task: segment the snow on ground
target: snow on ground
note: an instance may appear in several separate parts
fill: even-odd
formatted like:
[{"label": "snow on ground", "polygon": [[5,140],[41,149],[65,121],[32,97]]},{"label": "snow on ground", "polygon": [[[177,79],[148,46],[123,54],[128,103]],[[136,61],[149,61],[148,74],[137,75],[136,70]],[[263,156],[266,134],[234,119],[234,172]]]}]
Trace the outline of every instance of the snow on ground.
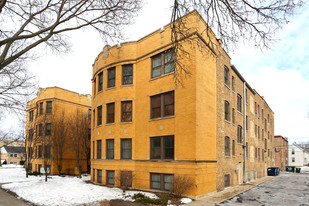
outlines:
[{"label": "snow on ground", "polygon": [[[129,201],[133,201],[131,197],[137,193],[141,193],[151,198],[158,198],[155,194],[137,191],[127,191],[124,195],[121,189],[95,185],[86,183],[85,181],[89,180],[90,176],[84,176],[80,179],[76,177],[67,176],[63,177],[57,176],[49,176],[47,183],[44,176],[29,176],[29,178],[25,178],[25,170],[22,168],[0,168],[0,183],[9,183],[2,185],[2,188],[9,190],[15,193],[20,197],[28,201],[38,205],[77,205],[91,203],[99,201],[116,199],[120,199]],[[188,198],[184,198],[183,204],[184,204],[189,202]]]},{"label": "snow on ground", "polygon": [[304,173],[309,173],[309,167],[307,166],[303,166],[305,167],[301,167],[301,171],[299,172]]}]

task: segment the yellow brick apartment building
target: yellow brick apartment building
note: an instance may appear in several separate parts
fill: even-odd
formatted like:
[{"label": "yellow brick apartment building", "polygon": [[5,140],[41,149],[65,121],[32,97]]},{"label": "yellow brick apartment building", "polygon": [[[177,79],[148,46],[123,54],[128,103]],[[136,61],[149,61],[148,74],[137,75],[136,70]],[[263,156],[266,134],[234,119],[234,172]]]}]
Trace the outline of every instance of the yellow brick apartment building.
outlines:
[{"label": "yellow brick apartment building", "polygon": [[83,95],[57,87],[50,87],[43,89],[39,89],[36,98],[27,103],[27,122],[26,126],[27,136],[26,143],[27,165],[30,171],[44,172],[46,167],[46,171],[51,174],[78,174],[81,172],[87,172],[90,168],[90,164],[88,154],[90,155],[90,139],[91,95]]},{"label": "yellow brick apartment building", "polygon": [[[132,180],[129,185],[133,188],[152,190],[173,191],[174,179],[178,176],[187,177],[194,181],[194,186],[185,194],[194,197],[198,197],[206,193],[218,190],[247,181],[265,176],[267,167],[272,165],[273,148],[272,144],[274,115],[264,99],[257,92],[253,90],[230,62],[230,58],[212,32],[209,37],[203,31],[206,27],[206,23],[197,12],[193,11],[181,20],[191,28],[189,36],[199,40],[194,43],[184,40],[180,43],[190,55],[189,59],[178,60],[190,70],[190,76],[181,76],[183,85],[175,84],[174,76],[175,72],[174,55],[170,38],[170,24],[137,41],[124,43],[113,47],[106,46],[96,59],[93,65],[92,111],[91,164],[91,175],[92,181],[99,184],[116,186],[120,185],[119,177],[120,171],[127,171],[131,173]],[[209,44],[210,39],[213,45]]]}]

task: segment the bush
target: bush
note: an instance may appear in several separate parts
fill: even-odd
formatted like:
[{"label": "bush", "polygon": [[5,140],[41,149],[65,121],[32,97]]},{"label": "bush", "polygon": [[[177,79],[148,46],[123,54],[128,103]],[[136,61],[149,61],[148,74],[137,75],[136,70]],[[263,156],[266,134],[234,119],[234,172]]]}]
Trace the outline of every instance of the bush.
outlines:
[{"label": "bush", "polygon": [[174,192],[175,196],[180,197],[190,190],[194,185],[194,180],[192,178],[185,176],[181,176],[177,175],[179,176],[175,176],[173,182],[174,188]]},{"label": "bush", "polygon": [[140,193],[136,193],[138,194],[134,194],[133,199],[134,199],[136,203],[137,202],[147,205],[147,204],[160,205],[167,205],[168,201],[168,199],[166,198],[152,199],[148,197],[147,198],[144,194]]},{"label": "bush", "polygon": [[33,172],[28,172],[28,175],[31,175],[35,176],[40,175],[40,173],[35,171]]},{"label": "bush", "polygon": [[21,160],[20,163],[20,165],[24,165],[25,163],[25,161]]},{"label": "bush", "polygon": [[132,185],[132,181],[133,177],[132,175],[132,171],[131,171],[124,170],[120,171],[117,177],[117,178],[120,183],[120,187],[123,191],[124,192],[129,188],[127,187],[131,187]]},{"label": "bush", "polygon": [[5,162],[1,163],[6,165],[7,163],[7,161],[5,160],[3,161]]}]

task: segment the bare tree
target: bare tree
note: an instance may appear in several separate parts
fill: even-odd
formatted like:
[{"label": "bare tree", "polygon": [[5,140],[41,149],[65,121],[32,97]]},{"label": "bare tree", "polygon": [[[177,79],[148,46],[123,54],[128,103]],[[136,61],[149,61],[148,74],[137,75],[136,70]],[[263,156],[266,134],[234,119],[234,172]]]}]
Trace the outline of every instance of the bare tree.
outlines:
[{"label": "bare tree", "polygon": [[122,37],[122,26],[131,23],[132,18],[140,8],[140,0],[89,0],[79,1],[57,0],[22,0],[16,1],[4,0],[0,0],[0,100],[0,108],[21,109],[25,101],[21,101],[35,90],[32,78],[27,69],[26,64],[28,60],[37,58],[33,49],[42,44],[54,51],[59,52],[66,52],[69,48],[67,37],[65,33],[85,28],[92,28],[100,33],[105,41],[118,39]]},{"label": "bare tree", "polygon": [[[71,127],[72,140],[73,150],[75,154],[76,167],[77,167],[79,173],[79,177],[81,177],[82,171],[82,162],[85,160],[88,166],[90,160],[87,158],[89,158],[88,153],[90,153],[90,143],[89,134],[90,120],[88,117],[87,111],[84,112],[84,111],[77,109],[76,114],[73,115],[71,119]],[[89,169],[88,167],[87,165],[87,169]]]}]

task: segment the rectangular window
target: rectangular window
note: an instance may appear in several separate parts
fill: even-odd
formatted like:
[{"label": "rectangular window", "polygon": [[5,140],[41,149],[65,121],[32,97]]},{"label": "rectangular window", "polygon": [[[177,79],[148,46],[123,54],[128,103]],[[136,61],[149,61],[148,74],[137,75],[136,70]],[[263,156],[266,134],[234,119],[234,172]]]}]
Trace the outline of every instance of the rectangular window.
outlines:
[{"label": "rectangular window", "polygon": [[242,98],[240,94],[237,94],[237,108],[238,112],[242,113],[240,112],[242,112]]},{"label": "rectangular window", "polygon": [[295,157],[292,157],[292,162],[295,162]]},{"label": "rectangular window", "polygon": [[52,101],[47,101],[46,104],[46,113],[52,113]]},{"label": "rectangular window", "polygon": [[170,191],[173,191],[173,183],[174,175],[172,174],[166,174],[154,173],[150,173],[150,188],[154,189]]},{"label": "rectangular window", "polygon": [[114,139],[107,139],[106,142],[106,158],[109,159],[114,159]]},{"label": "rectangular window", "polygon": [[255,101],[255,114],[257,114],[257,103]]},{"label": "rectangular window", "polygon": [[102,170],[98,169],[97,172],[97,183],[102,183]]},{"label": "rectangular window", "polygon": [[242,127],[239,125],[238,124],[237,131],[237,141],[238,143],[242,143]]},{"label": "rectangular window", "polygon": [[121,159],[132,159],[132,140],[130,139],[121,139]]},{"label": "rectangular window", "polygon": [[116,70],[114,66],[113,68],[111,68],[107,70],[108,72],[108,82],[107,86],[108,88],[115,87],[115,84]]},{"label": "rectangular window", "polygon": [[34,114],[33,110],[29,112],[29,121],[32,122],[33,120],[33,112]]},{"label": "rectangular window", "polygon": [[95,127],[95,109],[93,109],[93,127]]},{"label": "rectangular window", "polygon": [[224,176],[224,187],[226,187],[230,186],[230,179],[229,174],[225,175]]},{"label": "rectangular window", "polygon": [[232,155],[235,156],[235,140],[232,140]]},{"label": "rectangular window", "polygon": [[98,106],[100,107],[97,107],[97,124],[98,126],[102,124],[102,106]]},{"label": "rectangular window", "polygon": [[14,157],[17,158],[17,154],[10,154],[10,157]]},{"label": "rectangular window", "polygon": [[125,101],[121,102],[121,121],[124,122],[132,122],[132,101]]},{"label": "rectangular window", "polygon": [[39,109],[40,107],[39,114],[42,115],[43,113],[43,101],[42,103],[41,101],[40,105]]},{"label": "rectangular window", "polygon": [[225,119],[226,121],[230,121],[230,115],[229,106],[229,102],[227,101],[225,101]]},{"label": "rectangular window", "polygon": [[91,121],[91,109],[88,109],[88,121]]},{"label": "rectangular window", "polygon": [[174,115],[174,91],[170,91],[172,92],[162,93],[164,94],[155,95],[150,97],[151,101],[151,118],[157,118],[161,117],[170,116]]},{"label": "rectangular window", "polygon": [[103,72],[102,72],[98,74],[99,81],[98,82],[98,92],[102,91],[103,89]]},{"label": "rectangular window", "polygon": [[260,117],[260,109],[258,104],[258,120]]},{"label": "rectangular window", "polygon": [[106,118],[106,123],[114,123],[114,115],[115,109],[114,111],[115,107],[115,103],[110,103],[106,104],[106,111],[107,109],[106,113],[107,117]]},{"label": "rectangular window", "polygon": [[38,158],[42,158],[42,146],[38,146]]},{"label": "rectangular window", "polygon": [[46,123],[45,128],[45,134],[46,136],[50,136],[51,134],[51,123]]},{"label": "rectangular window", "polygon": [[224,70],[224,81],[225,85],[229,86],[229,70],[225,65]]},{"label": "rectangular window", "polygon": [[97,159],[101,159],[102,158],[101,153],[102,155],[101,147],[102,149],[102,141],[101,140],[97,140]]},{"label": "rectangular window", "polygon": [[131,64],[127,64],[129,65],[123,65],[122,68],[122,85],[129,85],[133,84],[133,65]]},{"label": "rectangular window", "polygon": [[255,159],[257,159],[257,148],[255,148]]},{"label": "rectangular window", "polygon": [[232,78],[232,90],[235,91],[235,80],[233,75]]},{"label": "rectangular window", "polygon": [[163,136],[161,137],[152,137],[150,138],[151,148],[151,159],[174,159],[174,136]]},{"label": "rectangular window", "polygon": [[96,78],[94,78],[93,83],[93,94],[96,95]]},{"label": "rectangular window", "polygon": [[44,157],[48,159],[51,157],[51,146],[49,145],[45,146],[44,147]]},{"label": "rectangular window", "polygon": [[260,162],[260,148],[258,148],[258,159]]},{"label": "rectangular window", "polygon": [[109,185],[114,185],[115,175],[115,171],[109,170],[107,170],[106,173],[106,184]]},{"label": "rectangular window", "polygon": [[225,139],[225,156],[228,157],[230,156],[230,141],[229,137],[226,136]]},{"label": "rectangular window", "polygon": [[257,125],[255,125],[255,136],[257,136]]},{"label": "rectangular window", "polygon": [[39,124],[39,134],[38,132],[39,137],[42,136],[43,136],[43,125],[41,124]]},{"label": "rectangular window", "polygon": [[258,125],[258,139],[260,139],[260,127]]},{"label": "rectangular window", "polygon": [[29,141],[31,142],[33,138],[33,129],[29,129]]},{"label": "rectangular window", "polygon": [[92,152],[92,157],[94,160],[95,156],[95,141],[93,141]]},{"label": "rectangular window", "polygon": [[174,53],[172,50],[168,50],[164,52],[154,56],[150,59],[152,59],[152,69],[151,74],[152,78],[153,78],[169,73],[174,71]]},{"label": "rectangular window", "polygon": [[233,107],[232,112],[232,123],[235,124],[235,109]]},{"label": "rectangular window", "polygon": [[29,155],[28,153],[29,161],[30,161],[33,156],[33,148],[32,147],[28,147]]}]

